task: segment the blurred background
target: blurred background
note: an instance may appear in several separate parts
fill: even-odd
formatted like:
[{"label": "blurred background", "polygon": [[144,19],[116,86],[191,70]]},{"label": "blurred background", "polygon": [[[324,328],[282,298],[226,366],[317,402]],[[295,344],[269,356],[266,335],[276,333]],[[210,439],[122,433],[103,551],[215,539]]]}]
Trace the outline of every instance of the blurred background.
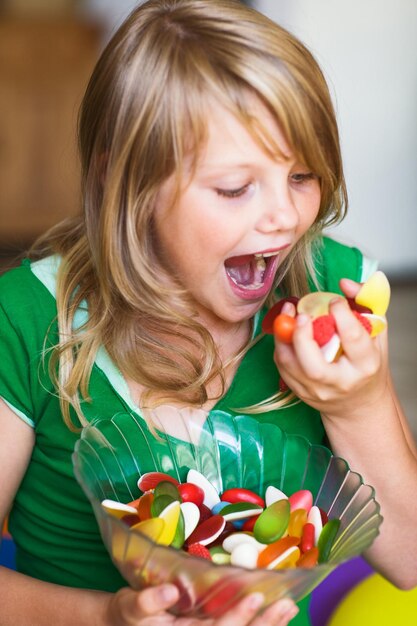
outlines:
[{"label": "blurred background", "polygon": [[[397,386],[417,437],[417,386],[414,381],[417,368],[417,217],[415,184],[417,172],[417,1],[409,0],[381,4],[378,0],[316,0],[252,0],[251,4],[299,36],[318,59],[329,83],[338,115],[350,202],[349,216],[331,235],[346,243],[358,245],[369,257],[378,258],[393,287],[393,297],[389,312],[392,363]],[[89,76],[100,52],[114,30],[139,2],[131,0],[0,0],[0,260],[3,271],[14,264],[17,255],[50,226],[79,210],[79,177],[75,132],[78,107]]]}]

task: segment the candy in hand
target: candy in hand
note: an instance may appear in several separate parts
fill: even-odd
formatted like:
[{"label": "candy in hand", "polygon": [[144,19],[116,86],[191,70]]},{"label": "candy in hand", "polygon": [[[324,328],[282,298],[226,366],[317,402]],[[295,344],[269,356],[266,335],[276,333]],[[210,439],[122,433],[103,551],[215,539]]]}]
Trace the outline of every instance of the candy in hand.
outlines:
[{"label": "candy in hand", "polygon": [[[292,302],[296,308],[296,313],[309,315],[313,321],[313,336],[320,347],[324,357],[329,362],[334,361],[342,352],[335,321],[329,310],[330,302],[341,295],[329,292],[312,292],[299,299],[295,298],[286,298],[276,303],[266,315],[261,328],[266,333],[274,334],[282,343],[291,343],[296,322],[294,317],[281,313],[283,304],[288,301]],[[363,284],[355,298],[346,298],[354,314],[373,338],[386,328],[386,320],[384,316],[388,308],[390,297],[390,287],[387,278],[381,271],[377,271]]]}]

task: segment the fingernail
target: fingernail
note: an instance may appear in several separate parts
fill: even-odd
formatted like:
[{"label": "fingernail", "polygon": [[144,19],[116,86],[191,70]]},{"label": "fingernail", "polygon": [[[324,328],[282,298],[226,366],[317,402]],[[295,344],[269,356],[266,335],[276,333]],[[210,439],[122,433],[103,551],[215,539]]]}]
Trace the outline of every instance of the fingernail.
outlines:
[{"label": "fingernail", "polygon": [[290,314],[293,312],[294,308],[294,307],[291,303],[287,302],[285,302],[282,308],[281,312],[284,314]]},{"label": "fingernail", "polygon": [[283,616],[289,620],[293,619],[299,612],[299,611],[298,607],[294,606],[286,612]]},{"label": "fingernail", "polygon": [[248,597],[248,602],[249,608],[254,610],[258,609],[262,606],[264,599],[264,597],[262,593],[257,592],[252,594]]},{"label": "fingernail", "polygon": [[176,599],[177,593],[175,588],[171,585],[166,585],[168,586],[162,586],[159,590],[159,594],[162,602],[170,602]]},{"label": "fingernail", "polygon": [[300,327],[304,326],[308,322],[309,318],[307,315],[303,314],[299,314],[296,318],[296,323],[298,327]]},{"label": "fingernail", "polygon": [[295,609],[299,609],[295,606],[293,601],[289,599],[284,599],[280,601],[280,609],[282,614],[285,615]]}]

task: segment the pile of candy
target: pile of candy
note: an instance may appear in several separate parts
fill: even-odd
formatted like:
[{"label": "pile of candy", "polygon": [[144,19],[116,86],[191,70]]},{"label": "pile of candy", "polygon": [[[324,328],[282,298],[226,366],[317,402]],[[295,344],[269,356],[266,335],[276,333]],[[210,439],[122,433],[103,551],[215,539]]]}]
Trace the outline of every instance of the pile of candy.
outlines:
[{"label": "pile of candy", "polygon": [[179,483],[175,478],[160,472],[152,472],[142,475],[138,482],[138,487],[143,493],[140,498],[126,505],[112,500],[103,500],[101,504],[108,513],[117,517],[133,529],[136,529],[157,543],[185,550],[188,554],[210,560],[217,564],[229,564],[250,569],[258,568],[277,569],[300,567],[309,568],[327,561],[340,525],[340,520],[327,518],[326,512],[313,505],[313,496],[309,490],[300,490],[288,496],[272,485],[267,487],[264,498],[252,491],[238,487],[228,489],[219,495],[212,484],[198,471],[189,469],[186,483]]},{"label": "pile of candy", "polygon": [[[338,358],[342,352],[340,339],[338,335],[335,321],[329,310],[330,302],[335,298],[341,298],[339,294],[328,292],[312,292],[299,299],[292,296],[281,300],[272,307],[265,316],[262,323],[262,328],[265,333],[274,334],[280,341],[291,344],[296,323],[296,318],[281,312],[285,302],[290,302],[296,307],[296,314],[307,314],[312,318],[313,332],[313,337],[318,344],[326,361],[332,362]],[[388,308],[390,299],[390,286],[388,280],[383,272],[377,271],[362,285],[355,298],[346,298],[353,313],[373,338],[385,329],[386,323],[385,314]]]}]

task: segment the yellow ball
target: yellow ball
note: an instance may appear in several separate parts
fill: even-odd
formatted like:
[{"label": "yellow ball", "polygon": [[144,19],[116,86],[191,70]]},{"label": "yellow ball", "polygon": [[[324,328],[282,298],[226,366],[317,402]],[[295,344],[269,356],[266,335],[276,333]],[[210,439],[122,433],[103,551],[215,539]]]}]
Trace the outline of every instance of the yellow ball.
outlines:
[{"label": "yellow ball", "polygon": [[373,574],[353,589],[338,606],[331,617],[328,626],[417,626],[417,588],[410,591],[399,590],[381,576],[377,574]]}]

